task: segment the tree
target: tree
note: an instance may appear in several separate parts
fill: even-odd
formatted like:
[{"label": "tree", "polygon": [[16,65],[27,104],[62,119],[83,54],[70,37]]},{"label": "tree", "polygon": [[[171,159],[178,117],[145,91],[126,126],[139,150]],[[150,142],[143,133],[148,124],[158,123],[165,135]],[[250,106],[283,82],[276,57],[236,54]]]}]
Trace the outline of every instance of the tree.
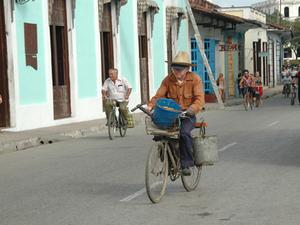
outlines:
[{"label": "tree", "polygon": [[298,58],[298,50],[300,47],[300,18],[298,18],[294,20],[296,21],[289,21],[290,27],[291,30],[293,35],[292,39],[287,41],[285,44],[287,46],[294,52],[296,56],[296,61]]}]

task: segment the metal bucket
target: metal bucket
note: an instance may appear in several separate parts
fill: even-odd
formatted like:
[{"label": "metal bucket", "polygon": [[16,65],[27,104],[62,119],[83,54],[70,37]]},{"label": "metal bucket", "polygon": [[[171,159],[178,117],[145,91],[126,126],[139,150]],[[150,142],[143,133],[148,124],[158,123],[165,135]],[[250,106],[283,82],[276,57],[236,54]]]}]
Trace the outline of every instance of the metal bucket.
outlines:
[{"label": "metal bucket", "polygon": [[195,136],[197,137],[193,137],[193,150],[195,165],[199,166],[202,165],[212,165],[218,161],[219,160],[217,142],[217,137],[215,136]]}]

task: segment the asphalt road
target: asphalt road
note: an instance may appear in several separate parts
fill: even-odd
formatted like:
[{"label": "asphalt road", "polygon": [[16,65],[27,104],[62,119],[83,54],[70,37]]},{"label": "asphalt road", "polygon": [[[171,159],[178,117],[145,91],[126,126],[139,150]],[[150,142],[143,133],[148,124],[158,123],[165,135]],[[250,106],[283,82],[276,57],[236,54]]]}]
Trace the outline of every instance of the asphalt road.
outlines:
[{"label": "asphalt road", "polygon": [[288,101],[278,96],[264,102],[264,106],[246,113],[241,106],[230,107],[225,110],[206,111],[203,115],[209,123],[208,134],[217,134],[219,140],[220,160],[216,165],[204,167],[199,186],[194,192],[187,193],[180,182],[170,183],[162,202],[158,204],[151,204],[145,193],[144,186],[144,170],[147,153],[152,143],[150,135],[146,137],[143,126],[129,130],[126,137],[110,141],[106,135],[62,142],[14,153],[0,155],[0,225],[125,225],[158,224],[221,225],[300,225],[300,119],[300,105],[290,106]]}]

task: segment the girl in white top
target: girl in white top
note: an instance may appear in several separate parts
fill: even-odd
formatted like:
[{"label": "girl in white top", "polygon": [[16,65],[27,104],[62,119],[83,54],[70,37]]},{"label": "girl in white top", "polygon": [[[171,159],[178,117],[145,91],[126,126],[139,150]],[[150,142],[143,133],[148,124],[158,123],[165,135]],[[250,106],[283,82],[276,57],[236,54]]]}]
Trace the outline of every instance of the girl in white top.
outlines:
[{"label": "girl in white top", "polygon": [[223,73],[220,73],[218,78],[217,81],[217,85],[219,89],[220,94],[223,102],[225,102],[225,81]]}]

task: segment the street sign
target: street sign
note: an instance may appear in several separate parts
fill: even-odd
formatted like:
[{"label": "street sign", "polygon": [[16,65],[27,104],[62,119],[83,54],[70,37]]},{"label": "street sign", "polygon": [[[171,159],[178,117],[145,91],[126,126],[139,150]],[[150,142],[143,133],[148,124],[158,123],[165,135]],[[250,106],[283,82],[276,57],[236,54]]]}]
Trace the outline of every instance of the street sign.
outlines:
[{"label": "street sign", "polygon": [[267,57],[268,56],[268,52],[259,52],[258,55],[260,57]]}]

